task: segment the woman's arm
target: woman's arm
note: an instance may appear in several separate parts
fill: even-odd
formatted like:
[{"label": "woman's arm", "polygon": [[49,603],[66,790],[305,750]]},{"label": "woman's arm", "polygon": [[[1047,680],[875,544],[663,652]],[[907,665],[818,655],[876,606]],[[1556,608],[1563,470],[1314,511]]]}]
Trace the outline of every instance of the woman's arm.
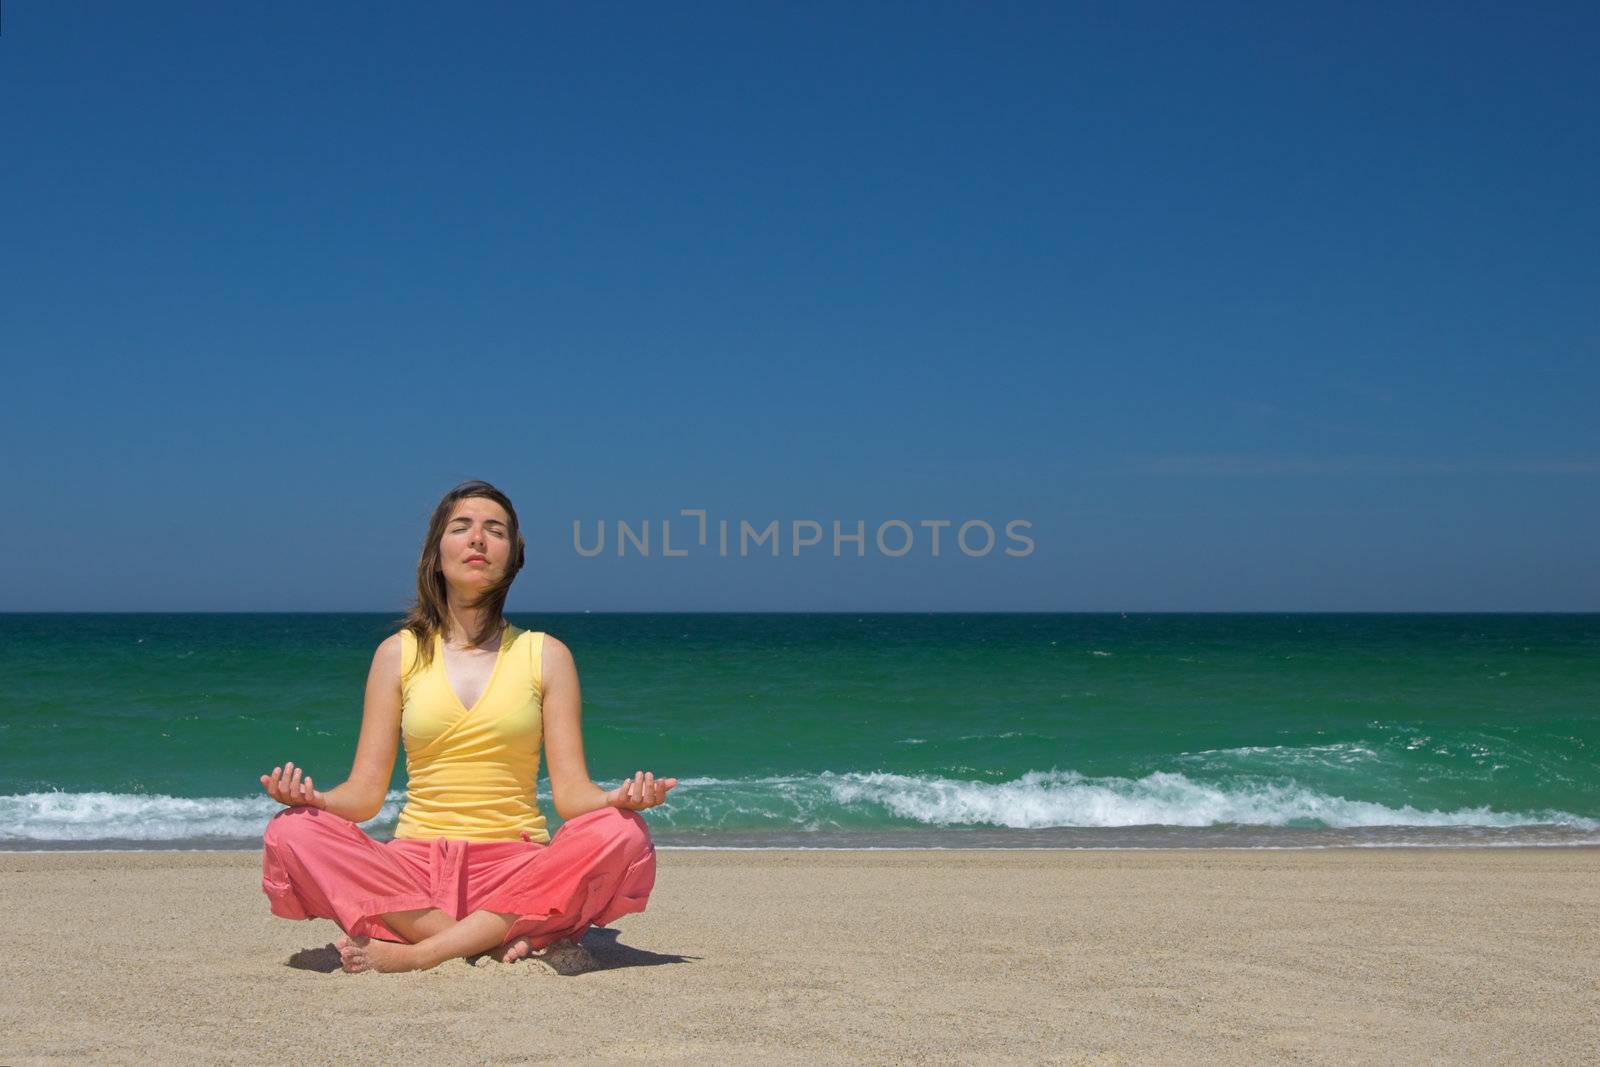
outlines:
[{"label": "woman's arm", "polygon": [[400,673],[401,659],[401,636],[397,633],[384,640],[375,651],[366,686],[362,723],[352,768],[346,782],[324,792],[313,790],[310,777],[300,780],[301,770],[288,764],[261,779],[269,794],[282,803],[313,805],[355,822],[371,819],[380,812],[390,781],[398,751],[401,707]]},{"label": "woman's arm", "polygon": [[542,712],[545,753],[556,814],[565,821],[608,805],[605,792],[589,778],[583,747],[581,724],[581,695],[577,671],[569,647],[547,632],[543,641],[541,670],[542,686]]}]

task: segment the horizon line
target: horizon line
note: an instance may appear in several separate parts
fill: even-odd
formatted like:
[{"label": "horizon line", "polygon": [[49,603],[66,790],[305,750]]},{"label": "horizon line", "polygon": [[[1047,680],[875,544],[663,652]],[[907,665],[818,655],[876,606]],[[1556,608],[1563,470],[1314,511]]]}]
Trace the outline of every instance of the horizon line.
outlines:
[{"label": "horizon line", "polygon": [[[819,615],[1092,615],[1097,616],[1166,615],[1600,615],[1600,609],[1405,609],[1183,609],[1133,610],[1073,609],[937,610],[901,609],[755,610],[741,609],[609,610],[575,609],[553,610],[518,609],[501,612],[505,615]],[[366,609],[348,610],[299,610],[283,609],[261,610],[209,609],[153,610],[123,609],[100,610],[0,611],[0,617],[44,615],[279,615],[287,616],[376,615],[404,615],[407,610],[383,611]]]}]

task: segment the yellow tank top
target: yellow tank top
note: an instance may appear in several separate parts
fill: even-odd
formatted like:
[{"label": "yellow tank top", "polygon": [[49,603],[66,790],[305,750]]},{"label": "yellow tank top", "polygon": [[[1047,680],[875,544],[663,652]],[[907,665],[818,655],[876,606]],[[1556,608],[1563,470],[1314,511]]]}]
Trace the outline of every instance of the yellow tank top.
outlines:
[{"label": "yellow tank top", "polygon": [[536,787],[542,740],[542,632],[529,632],[507,623],[490,679],[474,707],[465,708],[447,678],[441,637],[435,635],[432,658],[426,669],[412,670],[417,661],[417,642],[410,630],[402,630],[402,731],[409,785],[394,837],[424,839],[447,838],[476,841],[515,840],[526,830],[534,841],[546,844],[551,840],[537,802]]}]

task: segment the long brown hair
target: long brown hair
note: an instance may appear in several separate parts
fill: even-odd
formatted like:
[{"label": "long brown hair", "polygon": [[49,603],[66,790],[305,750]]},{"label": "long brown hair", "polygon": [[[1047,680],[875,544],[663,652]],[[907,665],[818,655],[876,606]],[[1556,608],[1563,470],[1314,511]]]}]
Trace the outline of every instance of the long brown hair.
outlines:
[{"label": "long brown hair", "polygon": [[525,545],[516,511],[508,497],[493,485],[480,480],[470,480],[457,485],[445,494],[434,509],[426,531],[417,568],[417,597],[401,625],[415,634],[418,654],[414,669],[424,667],[431,661],[434,635],[445,631],[448,619],[446,584],[441,570],[439,545],[445,528],[457,503],[467,498],[484,498],[499,504],[510,519],[508,533],[512,547],[504,577],[484,592],[473,607],[487,607],[479,632],[470,636],[473,646],[486,644],[504,626],[503,609],[510,587],[525,563]]}]

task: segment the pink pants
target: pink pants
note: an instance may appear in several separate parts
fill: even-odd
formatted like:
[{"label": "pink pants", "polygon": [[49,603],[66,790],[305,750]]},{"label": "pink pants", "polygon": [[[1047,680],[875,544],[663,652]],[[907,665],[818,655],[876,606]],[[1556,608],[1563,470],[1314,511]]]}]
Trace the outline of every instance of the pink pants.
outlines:
[{"label": "pink pants", "polygon": [[381,919],[382,913],[437,908],[459,920],[479,909],[519,915],[506,934],[506,942],[525,935],[536,951],[561,938],[580,939],[591,925],[606,925],[625,914],[643,911],[654,882],[655,856],[647,825],[638,813],[606,806],[565,822],[547,845],[525,840],[480,842],[449,839],[376,841],[347,819],[307,806],[283,809],[269,821],[264,837],[263,886],[274,915],[294,919],[323,918],[334,920],[348,935],[406,942]]}]

